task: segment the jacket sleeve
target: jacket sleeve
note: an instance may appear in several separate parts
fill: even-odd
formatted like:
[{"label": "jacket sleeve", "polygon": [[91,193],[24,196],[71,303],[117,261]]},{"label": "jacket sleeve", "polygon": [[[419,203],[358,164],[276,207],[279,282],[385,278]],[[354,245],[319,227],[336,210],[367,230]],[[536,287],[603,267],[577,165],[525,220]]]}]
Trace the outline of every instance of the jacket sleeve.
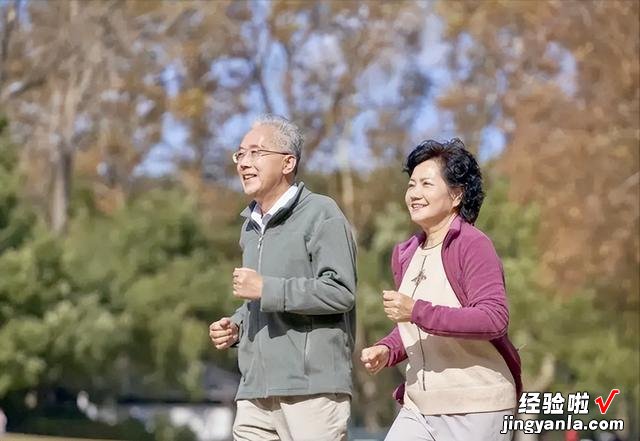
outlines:
[{"label": "jacket sleeve", "polygon": [[406,350],[405,349],[400,335],[399,328],[396,326],[389,334],[377,342],[375,345],[383,345],[389,347],[389,358],[388,362],[386,366],[389,367],[393,366],[401,362],[407,358]]},{"label": "jacket sleeve", "polygon": [[[239,332],[239,336],[242,336],[244,329],[246,329],[245,325],[245,321],[247,317],[248,313],[248,301],[245,301],[241,306],[237,308],[233,315],[230,317],[230,321],[238,326]],[[229,347],[237,348],[241,339],[239,337],[238,340],[232,345]]]},{"label": "jacket sleeve", "polygon": [[504,276],[501,263],[492,243],[488,237],[482,236],[472,241],[462,253],[461,258],[463,286],[468,300],[468,305],[459,308],[435,305],[428,301],[417,300],[412,311],[411,321],[425,331],[433,335],[475,339],[490,340],[506,335],[508,326],[509,316],[506,298]]},{"label": "jacket sleeve", "polygon": [[248,312],[248,301],[245,301],[241,306],[237,308],[233,315],[229,319],[240,328],[242,327],[243,322],[244,322]]},{"label": "jacket sleeve", "polygon": [[[390,352],[387,367],[393,366],[401,362],[407,358],[406,351],[400,335],[399,329],[396,325],[393,330],[386,336],[377,342],[375,345],[384,345],[388,347]],[[399,246],[397,245],[392,249],[391,264],[392,273],[396,289],[399,289],[401,282],[401,272],[399,258]]]},{"label": "jacket sleeve", "polygon": [[308,245],[313,264],[315,275],[310,278],[299,277],[293,278],[283,278],[268,276],[263,276],[263,288],[261,302],[261,310],[265,312],[286,312],[315,315],[344,313],[351,310],[355,304],[356,280],[356,248],[352,236],[350,227],[345,218],[335,217],[321,221]]}]

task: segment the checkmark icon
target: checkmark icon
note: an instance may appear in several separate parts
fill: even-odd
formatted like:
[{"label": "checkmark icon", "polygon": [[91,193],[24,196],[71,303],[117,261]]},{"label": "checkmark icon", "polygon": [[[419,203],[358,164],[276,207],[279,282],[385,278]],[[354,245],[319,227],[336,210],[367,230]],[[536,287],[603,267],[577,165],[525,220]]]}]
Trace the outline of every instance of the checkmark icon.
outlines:
[{"label": "checkmark icon", "polygon": [[620,393],[620,389],[613,389],[608,396],[606,402],[604,402],[602,396],[596,397],[595,402],[598,406],[600,410],[601,414],[606,414],[607,411],[612,402],[612,401],[615,396],[616,395]]}]

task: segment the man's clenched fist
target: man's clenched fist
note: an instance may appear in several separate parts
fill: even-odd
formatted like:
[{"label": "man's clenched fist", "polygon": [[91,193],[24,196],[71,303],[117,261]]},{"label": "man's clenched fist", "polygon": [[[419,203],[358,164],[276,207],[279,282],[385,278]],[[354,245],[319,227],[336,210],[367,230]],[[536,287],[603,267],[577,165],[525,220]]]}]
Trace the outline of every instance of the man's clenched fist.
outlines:
[{"label": "man's clenched fist", "polygon": [[236,268],[233,273],[233,295],[240,298],[248,300],[253,300],[261,298],[262,294],[263,282],[262,276],[252,269],[246,268]]},{"label": "man's clenched fist", "polygon": [[227,316],[219,320],[212,323],[209,327],[209,335],[213,343],[217,349],[225,349],[231,346],[237,342],[239,338],[239,329],[237,325],[231,321]]}]

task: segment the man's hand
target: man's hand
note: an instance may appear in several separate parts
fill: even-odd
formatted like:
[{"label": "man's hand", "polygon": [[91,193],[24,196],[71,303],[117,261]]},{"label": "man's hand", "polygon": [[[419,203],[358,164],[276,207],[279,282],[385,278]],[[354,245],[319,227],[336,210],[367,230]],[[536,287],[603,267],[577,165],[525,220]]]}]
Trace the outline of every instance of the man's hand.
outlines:
[{"label": "man's hand", "polygon": [[237,325],[231,321],[227,316],[219,320],[212,323],[209,327],[209,335],[216,348],[220,350],[228,348],[237,342],[239,338],[239,329]]},{"label": "man's hand", "polygon": [[397,323],[410,321],[415,301],[410,297],[395,291],[383,291],[383,303],[385,314],[393,321]]},{"label": "man's hand", "polygon": [[369,373],[375,375],[386,366],[389,360],[389,348],[384,345],[377,345],[362,349],[361,360]]},{"label": "man's hand", "polygon": [[263,285],[263,280],[261,275],[254,270],[246,268],[235,268],[233,274],[233,295],[240,298],[248,300],[253,300],[261,298]]}]

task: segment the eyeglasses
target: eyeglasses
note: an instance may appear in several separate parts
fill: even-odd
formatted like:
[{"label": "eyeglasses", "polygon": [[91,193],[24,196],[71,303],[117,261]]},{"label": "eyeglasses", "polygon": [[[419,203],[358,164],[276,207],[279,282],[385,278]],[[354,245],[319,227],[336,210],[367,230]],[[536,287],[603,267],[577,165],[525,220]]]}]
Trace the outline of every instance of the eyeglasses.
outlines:
[{"label": "eyeglasses", "polygon": [[276,151],[264,149],[252,149],[248,150],[240,149],[232,154],[232,158],[233,162],[237,164],[244,158],[248,158],[252,163],[260,157],[270,154],[291,155],[293,153],[286,152]]}]

